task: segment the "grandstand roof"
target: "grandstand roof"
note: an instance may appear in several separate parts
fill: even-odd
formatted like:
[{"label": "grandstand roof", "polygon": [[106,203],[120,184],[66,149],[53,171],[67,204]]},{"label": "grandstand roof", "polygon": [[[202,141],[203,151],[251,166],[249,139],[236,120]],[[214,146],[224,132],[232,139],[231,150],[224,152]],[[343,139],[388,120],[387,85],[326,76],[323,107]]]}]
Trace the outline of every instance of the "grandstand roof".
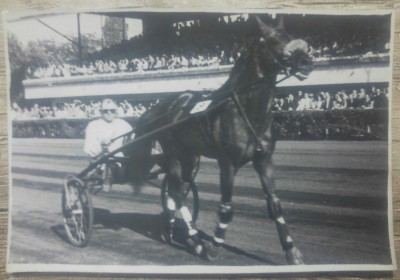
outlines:
[{"label": "grandstand roof", "polygon": [[[108,12],[65,12],[45,12],[40,11],[34,12],[30,11],[26,12],[11,13],[7,14],[7,20],[10,22],[15,22],[25,20],[42,18],[60,15],[63,14],[72,14],[76,13],[87,14],[93,14],[114,17],[119,17],[137,19],[144,19],[150,16],[156,15],[170,18],[178,21],[191,20],[201,17],[205,15],[210,15],[210,13],[192,12],[164,12],[162,13],[158,12],[154,12],[132,11],[122,12],[124,11]],[[230,15],[234,13],[211,13],[211,15],[221,16],[224,15]]]},{"label": "grandstand roof", "polygon": [[[209,13],[191,12],[162,12],[164,13],[156,12],[138,12],[140,11],[135,12],[129,11],[131,12],[94,12],[90,14],[95,14],[114,17],[122,17],[129,18],[142,19],[155,15],[162,16],[177,20],[192,20],[202,16],[203,15],[209,15],[211,14]],[[210,15],[217,15],[218,16],[225,15],[229,15],[233,13],[213,13]]]}]

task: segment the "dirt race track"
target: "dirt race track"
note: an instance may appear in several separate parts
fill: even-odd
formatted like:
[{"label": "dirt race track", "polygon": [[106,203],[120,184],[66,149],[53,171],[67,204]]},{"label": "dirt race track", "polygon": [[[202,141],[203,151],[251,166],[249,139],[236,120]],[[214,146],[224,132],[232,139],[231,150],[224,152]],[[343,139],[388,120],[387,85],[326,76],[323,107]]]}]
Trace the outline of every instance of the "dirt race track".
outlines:
[{"label": "dirt race track", "polygon": [[[109,193],[100,193],[93,198],[95,217],[94,231],[88,246],[84,248],[74,247],[66,241],[62,225],[61,208],[61,190],[63,179],[68,173],[77,173],[87,165],[87,160],[82,151],[82,140],[15,139],[12,146],[12,230],[9,263],[20,264],[29,264],[138,265],[227,265],[231,266],[282,265],[286,263],[284,254],[281,249],[274,223],[267,219],[266,205],[258,179],[250,164],[240,171],[235,183],[234,198],[235,216],[228,229],[226,243],[218,259],[213,264],[190,254],[180,243],[166,244],[160,240],[161,220],[160,190],[150,186],[145,188],[140,195],[134,195],[129,186],[117,186]],[[388,235],[387,212],[387,142],[285,142],[277,142],[277,148],[274,158],[276,169],[275,175],[278,191],[291,232],[297,246],[302,251],[306,264],[391,264]],[[196,180],[200,197],[200,213],[197,226],[206,236],[213,234],[219,197],[218,169],[215,161],[204,159]]]}]

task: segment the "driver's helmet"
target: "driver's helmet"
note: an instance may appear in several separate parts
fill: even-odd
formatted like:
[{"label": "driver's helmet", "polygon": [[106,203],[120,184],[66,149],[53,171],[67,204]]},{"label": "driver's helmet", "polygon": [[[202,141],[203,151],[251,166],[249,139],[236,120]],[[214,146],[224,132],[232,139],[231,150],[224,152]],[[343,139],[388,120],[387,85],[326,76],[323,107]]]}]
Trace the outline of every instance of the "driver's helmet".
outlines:
[{"label": "driver's helmet", "polygon": [[104,110],[117,110],[117,106],[114,102],[113,100],[109,99],[104,99],[102,103],[101,109]]}]

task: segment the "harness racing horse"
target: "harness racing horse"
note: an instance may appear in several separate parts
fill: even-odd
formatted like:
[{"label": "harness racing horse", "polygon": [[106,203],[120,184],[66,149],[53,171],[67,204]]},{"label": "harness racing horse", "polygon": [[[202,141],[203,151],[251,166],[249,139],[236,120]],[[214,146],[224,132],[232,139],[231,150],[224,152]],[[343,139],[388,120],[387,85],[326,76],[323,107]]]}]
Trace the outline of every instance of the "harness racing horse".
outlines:
[{"label": "harness racing horse", "polygon": [[[272,107],[278,74],[283,72],[290,76],[295,76],[301,80],[305,79],[312,70],[312,59],[309,54],[308,44],[300,39],[292,39],[284,32],[282,27],[274,28],[267,25],[257,15],[254,24],[258,25],[261,34],[255,41],[253,45],[242,54],[235,64],[228,79],[222,87],[211,94],[207,99],[210,105],[198,118],[193,112],[194,105],[199,102],[202,94],[189,92],[164,100],[142,115],[136,127],[136,138],[150,133],[161,144],[165,158],[165,167],[169,184],[168,217],[168,230],[171,235],[175,211],[179,211],[184,220],[188,246],[197,254],[213,261],[217,257],[219,249],[224,242],[226,230],[233,217],[232,199],[234,179],[240,167],[251,161],[254,168],[259,175],[267,203],[270,218],[275,222],[281,245],[286,254],[286,258],[289,264],[303,264],[302,255],[294,245],[285,222],[279,200],[275,190],[272,157],[275,146],[272,119]],[[220,181],[221,201],[217,212],[219,219],[215,229],[213,241],[204,243],[200,238],[184,200],[184,194],[190,182],[195,159],[200,155],[216,159],[220,169]],[[132,179],[138,180],[142,174],[146,174],[150,165],[145,164],[151,153],[151,141],[146,140],[130,147],[126,154],[132,155]],[[171,126],[167,129],[161,129],[166,126]]]}]

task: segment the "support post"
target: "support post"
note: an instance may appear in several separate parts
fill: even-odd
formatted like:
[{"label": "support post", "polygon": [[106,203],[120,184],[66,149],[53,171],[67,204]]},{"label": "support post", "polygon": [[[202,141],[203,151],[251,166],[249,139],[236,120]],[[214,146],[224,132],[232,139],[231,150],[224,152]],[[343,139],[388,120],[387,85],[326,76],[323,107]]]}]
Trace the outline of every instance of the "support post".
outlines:
[{"label": "support post", "polygon": [[78,32],[78,42],[79,58],[79,64],[81,68],[83,66],[82,59],[82,43],[81,38],[80,21],[80,13],[78,13],[77,16]]}]

